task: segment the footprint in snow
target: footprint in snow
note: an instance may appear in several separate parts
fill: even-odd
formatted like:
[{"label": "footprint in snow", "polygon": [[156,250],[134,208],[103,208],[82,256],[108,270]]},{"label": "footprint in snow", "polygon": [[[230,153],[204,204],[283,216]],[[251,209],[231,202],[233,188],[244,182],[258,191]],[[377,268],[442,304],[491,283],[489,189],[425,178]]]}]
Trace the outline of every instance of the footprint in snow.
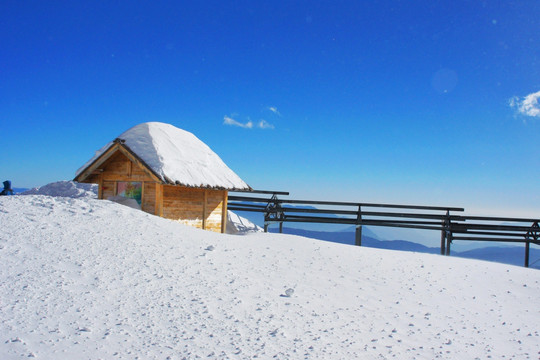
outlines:
[{"label": "footprint in snow", "polygon": [[212,245],[211,245],[206,248],[205,249],[205,250],[210,251],[212,251],[216,248]]}]

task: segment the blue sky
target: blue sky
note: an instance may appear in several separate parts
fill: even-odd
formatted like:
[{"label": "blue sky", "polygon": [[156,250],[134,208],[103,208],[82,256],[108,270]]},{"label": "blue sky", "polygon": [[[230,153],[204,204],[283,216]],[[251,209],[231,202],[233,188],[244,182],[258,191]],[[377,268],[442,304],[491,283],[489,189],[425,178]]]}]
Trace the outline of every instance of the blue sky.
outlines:
[{"label": "blue sky", "polygon": [[540,133],[540,1],[344,1],[126,2],[19,1],[2,2],[0,14],[0,114],[2,155],[0,177],[12,180],[15,187],[31,187],[73,177],[76,170],[107,142],[139,122],[164,121],[194,133],[220,155],[226,163],[254,188],[290,191],[295,198],[464,206],[472,212],[540,217],[540,146],[537,138]]}]

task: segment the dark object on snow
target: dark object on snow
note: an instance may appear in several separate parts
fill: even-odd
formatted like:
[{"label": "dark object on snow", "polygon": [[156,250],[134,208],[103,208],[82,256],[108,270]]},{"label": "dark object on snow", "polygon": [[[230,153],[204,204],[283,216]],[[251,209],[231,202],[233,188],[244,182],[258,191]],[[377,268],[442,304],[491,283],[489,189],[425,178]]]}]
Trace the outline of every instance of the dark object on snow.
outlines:
[{"label": "dark object on snow", "polygon": [[0,193],[0,196],[7,195],[12,195],[14,194],[12,189],[11,186],[11,181],[7,180],[3,182],[4,188]]}]

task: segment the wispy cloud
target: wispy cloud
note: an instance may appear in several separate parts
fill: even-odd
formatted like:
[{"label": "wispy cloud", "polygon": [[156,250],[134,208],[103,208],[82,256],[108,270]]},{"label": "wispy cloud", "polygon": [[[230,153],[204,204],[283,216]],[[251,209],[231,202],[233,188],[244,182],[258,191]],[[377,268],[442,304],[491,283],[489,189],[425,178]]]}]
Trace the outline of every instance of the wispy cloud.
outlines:
[{"label": "wispy cloud", "polygon": [[540,106],[539,102],[540,96],[540,91],[536,92],[537,93],[532,93],[522,98],[515,96],[509,100],[509,105],[514,108],[520,113],[527,116],[534,117],[540,117]]},{"label": "wispy cloud", "polygon": [[223,123],[224,125],[235,126],[243,128],[247,128],[249,129],[253,128],[253,122],[250,120],[249,119],[246,123],[242,123],[228,116],[224,116],[224,120]]},{"label": "wispy cloud", "polygon": [[277,108],[275,106],[271,106],[267,108],[268,110],[281,117],[281,115]]},{"label": "wispy cloud", "polygon": [[274,125],[271,124],[266,121],[267,120],[261,119],[259,123],[258,122],[258,127],[262,129],[274,129]]},{"label": "wispy cloud", "polygon": [[266,120],[262,119],[258,122],[255,125],[248,117],[248,121],[245,123],[243,123],[234,119],[230,116],[225,115],[223,123],[224,125],[233,126],[249,129],[257,128],[264,129],[275,129],[274,125],[270,124]]}]

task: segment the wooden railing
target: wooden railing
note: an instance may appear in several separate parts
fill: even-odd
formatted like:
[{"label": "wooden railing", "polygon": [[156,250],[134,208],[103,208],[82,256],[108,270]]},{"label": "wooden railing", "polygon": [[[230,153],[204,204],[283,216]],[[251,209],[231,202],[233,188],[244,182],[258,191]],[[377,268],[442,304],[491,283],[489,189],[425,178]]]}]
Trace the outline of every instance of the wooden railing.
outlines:
[{"label": "wooden railing", "polygon": [[[441,254],[450,255],[451,244],[455,241],[479,241],[525,243],[525,257],[524,266],[529,267],[530,243],[540,245],[540,219],[524,218],[495,217],[473,216],[463,215],[464,208],[452,207],[346,202],[282,199],[278,197],[290,193],[281,191],[253,190],[249,196],[241,195],[228,195],[228,210],[258,212],[264,214],[264,230],[267,231],[269,225],[275,223],[279,224],[279,231],[283,232],[283,223],[289,222],[310,223],[325,223],[354,225],[356,228],[355,245],[361,246],[362,232],[362,225],[406,228],[441,231]],[[270,197],[257,197],[252,194],[271,195]]]}]

